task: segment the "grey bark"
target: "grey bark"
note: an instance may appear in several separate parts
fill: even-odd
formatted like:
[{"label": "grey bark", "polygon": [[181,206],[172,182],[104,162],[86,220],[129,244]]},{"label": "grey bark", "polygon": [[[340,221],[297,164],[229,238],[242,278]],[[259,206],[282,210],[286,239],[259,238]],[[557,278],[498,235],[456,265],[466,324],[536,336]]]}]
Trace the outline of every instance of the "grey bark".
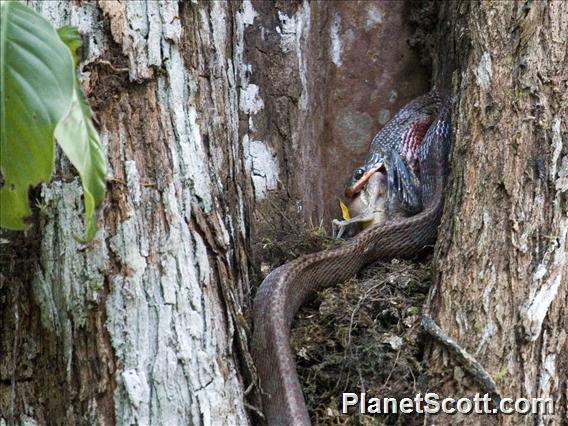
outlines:
[{"label": "grey bark", "polygon": [[[246,176],[238,134],[244,12],[232,3],[124,2],[57,2],[29,2],[31,6],[56,25],[77,24],[84,39],[81,81],[97,116],[109,166],[108,193],[100,214],[101,229],[94,240],[85,246],[73,238],[82,234],[80,181],[64,159],[58,159],[58,171],[52,183],[42,186],[37,220],[30,236],[8,235],[16,251],[8,268],[3,268],[2,351],[0,398],[2,422],[36,424],[248,424],[243,395],[243,379],[238,367],[236,321],[248,284],[243,182]],[[23,240],[40,239],[31,259],[24,260]]]}]

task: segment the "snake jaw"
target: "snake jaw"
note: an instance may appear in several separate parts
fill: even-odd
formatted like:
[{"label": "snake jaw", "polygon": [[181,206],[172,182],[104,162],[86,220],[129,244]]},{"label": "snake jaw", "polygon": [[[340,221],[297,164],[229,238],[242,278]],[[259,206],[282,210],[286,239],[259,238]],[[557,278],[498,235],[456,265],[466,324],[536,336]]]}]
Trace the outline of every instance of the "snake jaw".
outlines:
[{"label": "snake jaw", "polygon": [[348,207],[340,201],[340,207],[342,211],[343,220],[332,220],[333,237],[338,238],[346,237],[350,238],[372,225],[384,223],[387,219],[386,200],[386,176],[382,170],[379,170],[370,176],[361,191],[354,196],[350,202]]},{"label": "snake jaw", "polygon": [[352,198],[362,190],[362,189],[373,174],[381,170],[384,166],[384,162],[379,162],[366,171],[360,179],[355,182],[356,183],[349,187],[345,191],[345,196],[348,198]]}]

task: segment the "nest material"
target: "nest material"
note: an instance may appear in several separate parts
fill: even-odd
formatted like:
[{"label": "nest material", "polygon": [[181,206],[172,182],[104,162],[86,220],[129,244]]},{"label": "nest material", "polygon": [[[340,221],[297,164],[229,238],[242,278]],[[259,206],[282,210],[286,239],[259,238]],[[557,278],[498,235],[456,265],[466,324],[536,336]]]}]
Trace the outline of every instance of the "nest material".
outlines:
[{"label": "nest material", "polygon": [[[340,398],[342,392],[365,392],[371,397],[411,398],[419,392],[432,391],[439,386],[439,372],[426,371],[423,366],[424,338],[420,325],[422,307],[425,303],[431,280],[430,257],[418,262],[395,260],[375,263],[353,278],[337,286],[320,291],[311,302],[303,306],[293,324],[291,338],[292,347],[295,352],[301,384],[313,423],[325,425],[381,425],[385,424],[422,425],[424,421],[423,415],[400,414],[369,416],[362,416],[354,410],[348,415],[341,415]],[[323,227],[297,229],[282,238],[263,241],[263,276],[276,267],[301,255],[331,248],[342,243],[327,236]]]},{"label": "nest material", "polygon": [[427,380],[421,365],[423,349],[420,326],[421,308],[425,301],[430,283],[430,264],[394,260],[389,263],[378,263],[366,269],[359,278],[351,279],[339,286],[323,290],[313,302],[303,308],[295,322],[292,333],[292,345],[296,353],[299,374],[309,411],[315,424],[348,424],[357,425],[380,424],[422,424],[424,418],[408,415],[361,416],[353,412],[350,416],[341,415],[339,401],[342,392],[366,392],[369,396],[402,398],[411,397],[425,388]]}]

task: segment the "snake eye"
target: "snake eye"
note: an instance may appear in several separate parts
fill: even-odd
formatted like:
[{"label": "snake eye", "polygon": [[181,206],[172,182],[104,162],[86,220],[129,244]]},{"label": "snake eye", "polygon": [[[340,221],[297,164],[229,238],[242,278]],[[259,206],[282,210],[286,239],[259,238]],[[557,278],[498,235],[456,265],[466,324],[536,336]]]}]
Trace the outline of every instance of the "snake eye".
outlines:
[{"label": "snake eye", "polygon": [[362,177],[363,177],[365,171],[364,168],[360,167],[361,168],[356,169],[353,176],[354,180],[358,181]]}]

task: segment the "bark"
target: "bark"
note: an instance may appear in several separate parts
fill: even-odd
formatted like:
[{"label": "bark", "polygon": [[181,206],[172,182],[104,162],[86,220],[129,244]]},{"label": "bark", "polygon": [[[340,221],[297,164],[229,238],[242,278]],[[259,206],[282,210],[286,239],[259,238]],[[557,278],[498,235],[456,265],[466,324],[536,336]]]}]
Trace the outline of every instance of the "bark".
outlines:
[{"label": "bark", "polygon": [[63,424],[248,424],[243,395],[244,381],[236,353],[244,346],[239,310],[249,286],[244,204],[245,170],[238,136],[239,112],[238,90],[242,71],[243,15],[237,4],[217,2],[31,2],[32,6],[56,25],[77,24],[84,38],[81,78],[100,125],[110,171],[107,196],[100,217],[101,229],[93,242],[83,246],[73,238],[82,234],[80,181],[64,159],[58,159],[58,172],[53,182],[42,187],[33,236],[8,235],[12,252],[3,257],[12,263],[3,263],[0,386],[0,423]]},{"label": "bark", "polygon": [[[454,136],[452,167],[445,212],[436,253],[437,285],[433,293],[434,310],[440,326],[480,361],[496,381],[502,397],[552,397],[557,409],[553,416],[505,416],[491,421],[501,424],[559,424],[567,418],[568,360],[568,321],[567,200],[568,152],[566,147],[567,63],[566,34],[568,30],[568,3],[557,2],[453,2],[445,5],[447,50],[454,58],[453,91],[456,95],[453,114]],[[448,369],[450,378],[445,388],[446,396],[468,395],[482,391],[467,375],[463,380],[456,380],[455,362],[447,357],[440,360],[438,348],[434,348],[428,362],[432,369]],[[479,418],[467,416],[460,420],[467,424],[477,424]]]}]

